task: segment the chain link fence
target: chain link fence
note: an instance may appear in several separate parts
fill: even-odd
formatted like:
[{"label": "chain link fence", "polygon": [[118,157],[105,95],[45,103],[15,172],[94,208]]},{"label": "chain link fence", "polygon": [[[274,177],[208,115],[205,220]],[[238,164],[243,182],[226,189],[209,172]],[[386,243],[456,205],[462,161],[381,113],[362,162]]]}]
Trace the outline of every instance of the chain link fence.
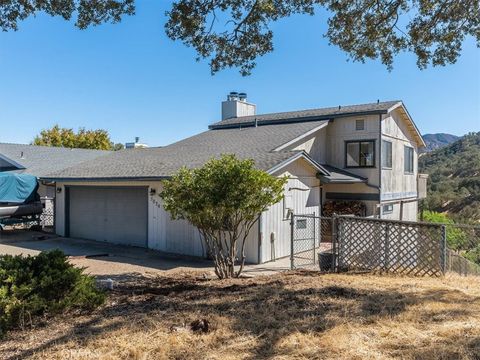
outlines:
[{"label": "chain link fence", "polygon": [[318,269],[319,263],[327,270],[331,269],[333,265],[331,253],[333,246],[333,223],[332,218],[309,215],[292,215],[291,220],[291,269],[297,269],[301,268],[308,269]]},{"label": "chain link fence", "polygon": [[453,224],[445,224],[446,232],[447,249],[446,258],[446,271],[465,275],[475,275],[480,276],[480,226]]}]

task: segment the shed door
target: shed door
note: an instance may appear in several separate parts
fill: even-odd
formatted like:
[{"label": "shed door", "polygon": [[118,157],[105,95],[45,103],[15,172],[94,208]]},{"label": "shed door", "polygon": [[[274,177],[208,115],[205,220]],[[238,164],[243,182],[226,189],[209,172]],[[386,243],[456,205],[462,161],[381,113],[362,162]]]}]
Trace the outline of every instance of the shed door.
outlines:
[{"label": "shed door", "polygon": [[146,187],[84,187],[76,186],[67,188],[68,208],[68,228],[67,235],[74,238],[79,238],[110,242],[120,244],[147,247],[148,196]]}]

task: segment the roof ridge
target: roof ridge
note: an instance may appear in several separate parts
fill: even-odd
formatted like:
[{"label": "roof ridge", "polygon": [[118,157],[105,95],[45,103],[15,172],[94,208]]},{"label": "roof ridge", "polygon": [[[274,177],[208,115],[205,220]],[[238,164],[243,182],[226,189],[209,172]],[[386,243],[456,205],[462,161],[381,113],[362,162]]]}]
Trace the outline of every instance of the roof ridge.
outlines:
[{"label": "roof ridge", "polygon": [[356,114],[366,114],[385,113],[393,106],[404,103],[400,100],[390,100],[388,101],[360,104],[346,105],[340,105],[337,107],[314,108],[310,109],[271,113],[233,117],[219,121],[209,125],[209,129],[213,130],[230,127],[259,125],[279,124],[285,122],[302,122],[304,121],[326,119],[336,117],[348,116]]},{"label": "roof ridge", "polygon": [[389,100],[385,101],[367,103],[357,104],[352,104],[333,106],[321,107],[311,108],[307,108],[299,110],[285,111],[265,113],[253,115],[249,115],[237,117],[231,117],[223,120],[237,119],[245,117],[265,116],[272,115],[277,115],[292,113],[321,110],[328,109],[333,109],[338,108],[338,106],[343,107],[363,106],[372,105],[377,105],[389,103],[393,103],[404,102],[401,100]]},{"label": "roof ridge", "polygon": [[80,148],[72,147],[74,148],[68,147],[58,146],[38,145],[30,144],[16,143],[4,142],[0,142],[0,146],[5,145],[10,146],[8,145],[19,146],[37,148],[59,149],[68,150],[74,150],[89,151],[108,152],[112,152],[112,150],[91,149],[84,148]]}]

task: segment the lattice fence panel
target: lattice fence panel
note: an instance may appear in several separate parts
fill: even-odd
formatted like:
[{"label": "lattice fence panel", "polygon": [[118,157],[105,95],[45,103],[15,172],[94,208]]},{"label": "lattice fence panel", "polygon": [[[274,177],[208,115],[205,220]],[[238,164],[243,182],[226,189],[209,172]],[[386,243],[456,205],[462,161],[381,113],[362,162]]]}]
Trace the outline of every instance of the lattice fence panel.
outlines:
[{"label": "lattice fence panel", "polygon": [[44,208],[42,213],[40,216],[40,224],[42,227],[53,228],[54,226],[54,199],[46,198],[42,199],[42,201],[44,205]]},{"label": "lattice fence panel", "polygon": [[338,269],[343,270],[368,270],[389,272],[422,276],[438,276],[443,274],[445,250],[441,225],[406,222],[401,222],[363,218],[338,217]]}]

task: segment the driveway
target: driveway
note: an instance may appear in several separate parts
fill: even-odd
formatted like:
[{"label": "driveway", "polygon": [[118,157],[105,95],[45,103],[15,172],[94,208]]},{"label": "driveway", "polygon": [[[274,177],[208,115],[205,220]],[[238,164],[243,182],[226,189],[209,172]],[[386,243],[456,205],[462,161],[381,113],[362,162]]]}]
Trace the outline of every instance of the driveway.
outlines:
[{"label": "driveway", "polygon": [[[21,255],[35,255],[44,250],[60,249],[69,256],[72,263],[78,266],[86,268],[86,272],[92,275],[103,277],[110,276],[116,278],[140,273],[141,275],[189,271],[195,271],[209,275],[213,275],[212,262],[196,258],[187,258],[183,256],[176,256],[142,248],[118,245],[95,241],[60,237],[52,234],[21,230],[7,230],[0,233],[0,254]],[[247,265],[243,273],[250,276],[268,275],[288,269],[288,258],[273,263],[258,265]]]}]

